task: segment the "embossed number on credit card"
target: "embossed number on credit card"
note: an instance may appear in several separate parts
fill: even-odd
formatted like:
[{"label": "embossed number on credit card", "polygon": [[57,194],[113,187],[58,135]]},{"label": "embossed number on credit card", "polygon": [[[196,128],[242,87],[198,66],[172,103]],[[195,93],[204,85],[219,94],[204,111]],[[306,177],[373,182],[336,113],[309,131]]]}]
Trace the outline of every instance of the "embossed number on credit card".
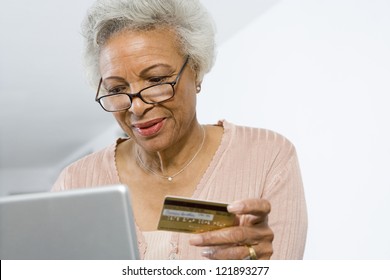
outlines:
[{"label": "embossed number on credit card", "polygon": [[228,212],[227,209],[227,204],[224,203],[198,200],[179,197],[166,197],[165,199],[158,226],[159,230],[175,231],[180,232],[197,233],[214,230],[234,225],[235,215]]}]

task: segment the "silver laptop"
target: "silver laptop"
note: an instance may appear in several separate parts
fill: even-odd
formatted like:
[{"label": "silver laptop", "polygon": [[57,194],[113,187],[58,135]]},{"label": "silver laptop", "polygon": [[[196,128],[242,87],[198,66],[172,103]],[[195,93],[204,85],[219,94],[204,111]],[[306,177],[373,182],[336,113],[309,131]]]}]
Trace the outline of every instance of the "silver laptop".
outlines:
[{"label": "silver laptop", "polygon": [[136,231],[127,187],[122,185],[72,190],[53,193],[43,193],[0,197],[0,259],[111,259],[138,259],[139,255],[137,243]]}]

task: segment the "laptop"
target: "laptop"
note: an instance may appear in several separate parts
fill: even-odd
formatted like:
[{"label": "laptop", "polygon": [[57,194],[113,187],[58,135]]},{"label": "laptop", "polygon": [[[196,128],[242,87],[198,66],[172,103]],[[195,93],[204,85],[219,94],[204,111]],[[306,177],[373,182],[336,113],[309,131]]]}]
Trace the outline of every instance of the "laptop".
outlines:
[{"label": "laptop", "polygon": [[136,232],[127,186],[122,185],[100,187],[71,190],[60,192],[53,192],[19,195],[4,197],[0,197],[0,259],[62,259],[66,260],[99,259],[116,259],[120,260],[139,259]]}]

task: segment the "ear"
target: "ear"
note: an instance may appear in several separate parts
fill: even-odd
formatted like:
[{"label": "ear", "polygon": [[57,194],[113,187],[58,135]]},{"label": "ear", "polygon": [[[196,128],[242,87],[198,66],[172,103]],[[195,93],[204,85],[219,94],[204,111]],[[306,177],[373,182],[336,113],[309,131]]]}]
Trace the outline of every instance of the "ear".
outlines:
[{"label": "ear", "polygon": [[196,81],[196,93],[198,93],[202,90],[201,89],[202,80],[200,81]]}]

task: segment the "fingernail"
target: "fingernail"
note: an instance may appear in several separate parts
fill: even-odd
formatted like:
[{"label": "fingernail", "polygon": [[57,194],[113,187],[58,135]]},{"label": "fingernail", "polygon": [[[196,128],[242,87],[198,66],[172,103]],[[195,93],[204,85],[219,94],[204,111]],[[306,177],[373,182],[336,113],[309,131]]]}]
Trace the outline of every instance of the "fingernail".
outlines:
[{"label": "fingernail", "polygon": [[204,257],[208,258],[210,257],[214,254],[214,250],[210,248],[204,248],[201,252],[201,256]]},{"label": "fingernail", "polygon": [[199,245],[203,243],[203,239],[202,236],[198,235],[193,235],[190,239],[189,241],[191,245]]},{"label": "fingernail", "polygon": [[236,212],[241,212],[244,208],[244,204],[240,202],[233,202],[233,203],[227,206],[228,211],[231,212],[235,213]]}]

